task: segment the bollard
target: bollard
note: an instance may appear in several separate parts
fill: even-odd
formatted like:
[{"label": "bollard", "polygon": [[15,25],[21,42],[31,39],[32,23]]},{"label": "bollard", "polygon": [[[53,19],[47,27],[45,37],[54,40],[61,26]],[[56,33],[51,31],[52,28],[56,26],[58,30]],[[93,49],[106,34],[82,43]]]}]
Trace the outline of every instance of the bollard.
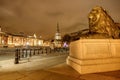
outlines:
[{"label": "bollard", "polygon": [[43,48],[41,48],[41,52],[43,55],[44,51],[43,53]]},{"label": "bollard", "polygon": [[24,58],[24,49],[22,49],[22,58]]},{"label": "bollard", "polygon": [[18,49],[16,49],[15,54],[15,62],[13,63],[18,64],[19,62],[19,60]]},{"label": "bollard", "polygon": [[50,53],[52,53],[52,49],[50,47]]},{"label": "bollard", "polygon": [[25,49],[26,53],[25,54],[26,59],[28,55],[27,50],[28,49]]},{"label": "bollard", "polygon": [[33,49],[34,51],[33,55],[35,55],[35,49]]},{"label": "bollard", "polygon": [[47,55],[47,48],[45,48],[46,53]]},{"label": "bollard", "polygon": [[20,61],[20,49],[18,49],[18,58]]},{"label": "bollard", "polygon": [[31,58],[32,54],[31,53],[32,49],[30,49],[30,53],[29,55]]},{"label": "bollard", "polygon": [[38,51],[38,55],[39,53],[39,48],[37,49]]}]

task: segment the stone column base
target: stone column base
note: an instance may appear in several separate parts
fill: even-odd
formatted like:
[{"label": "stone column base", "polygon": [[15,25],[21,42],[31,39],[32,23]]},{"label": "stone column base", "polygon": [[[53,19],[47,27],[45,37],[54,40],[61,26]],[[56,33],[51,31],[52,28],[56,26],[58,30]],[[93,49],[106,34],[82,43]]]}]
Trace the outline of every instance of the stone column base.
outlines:
[{"label": "stone column base", "polygon": [[73,58],[69,56],[66,61],[67,61],[67,64],[70,65],[70,66],[81,74],[93,73],[104,72],[111,71],[120,70],[120,58],[112,58],[100,59],[86,60],[81,60],[74,58]]}]

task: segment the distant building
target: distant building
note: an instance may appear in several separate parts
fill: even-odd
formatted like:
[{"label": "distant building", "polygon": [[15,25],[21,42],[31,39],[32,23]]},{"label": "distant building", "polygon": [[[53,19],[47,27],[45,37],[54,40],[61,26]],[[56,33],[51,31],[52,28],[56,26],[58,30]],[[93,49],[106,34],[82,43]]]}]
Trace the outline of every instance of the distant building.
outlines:
[{"label": "distant building", "polygon": [[7,43],[8,39],[7,41],[8,36],[4,31],[3,33],[0,25],[0,47],[6,46],[7,44]]},{"label": "distant building", "polygon": [[8,47],[17,46],[24,46],[25,42],[26,44],[27,36],[25,36],[21,34],[15,34],[7,33],[8,35],[8,40],[7,44],[8,42]]},{"label": "distant building", "polygon": [[8,33],[4,32],[2,32],[1,26],[0,28],[0,47],[9,47],[22,46],[43,46],[43,40],[42,39],[37,37],[35,33],[33,36],[28,36],[23,33],[24,34],[18,33],[20,34],[14,34],[6,32]]},{"label": "distant building", "polygon": [[37,37],[35,33],[33,36],[29,36],[26,38],[26,42],[24,43],[27,43],[23,45],[30,46],[43,46],[43,39],[42,41],[41,37]]},{"label": "distant building", "polygon": [[59,23],[57,23],[57,29],[55,34],[54,45],[56,47],[62,47],[62,41],[61,34],[59,28]]}]

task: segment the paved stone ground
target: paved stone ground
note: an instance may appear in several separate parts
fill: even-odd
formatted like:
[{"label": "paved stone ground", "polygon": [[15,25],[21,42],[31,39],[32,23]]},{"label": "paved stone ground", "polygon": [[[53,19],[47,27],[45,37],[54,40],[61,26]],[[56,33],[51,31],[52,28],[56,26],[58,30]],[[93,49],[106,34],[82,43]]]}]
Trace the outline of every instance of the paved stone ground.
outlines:
[{"label": "paved stone ground", "polygon": [[66,60],[67,54],[57,54],[55,55],[50,55],[36,56],[30,59],[30,62],[28,62],[27,58],[26,60],[22,60],[21,59],[20,64],[14,64],[14,60],[13,59],[9,60],[0,61],[0,80],[120,80],[120,71],[116,71],[110,72],[99,73],[89,74],[81,75],[73,69],[67,65],[66,64]]}]

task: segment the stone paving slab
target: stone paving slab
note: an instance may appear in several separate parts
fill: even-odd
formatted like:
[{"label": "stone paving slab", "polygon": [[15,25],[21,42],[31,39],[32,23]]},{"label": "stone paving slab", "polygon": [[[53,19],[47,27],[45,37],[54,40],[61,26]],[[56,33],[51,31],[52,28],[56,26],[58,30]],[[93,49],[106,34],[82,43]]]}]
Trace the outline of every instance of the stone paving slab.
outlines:
[{"label": "stone paving slab", "polygon": [[39,80],[37,79],[42,80],[76,80],[74,77],[62,75],[62,74],[55,73],[44,70],[41,70],[34,72],[28,75],[27,74],[27,78],[26,76],[25,79],[24,78],[19,80],[26,80],[26,79],[35,80]]},{"label": "stone paving slab", "polygon": [[120,79],[119,79],[115,77],[102,75],[96,74],[85,74],[87,75],[82,75],[81,74],[80,79],[87,80],[120,80]]},{"label": "stone paving slab", "polygon": [[17,72],[13,72],[9,73],[5,73],[4,75],[0,75],[0,80],[16,80],[22,78],[20,77],[24,77],[24,75],[20,74]]},{"label": "stone paving slab", "polygon": [[[44,58],[40,59],[39,57],[37,58],[36,56],[36,59],[29,62],[26,61],[23,63],[15,65],[13,62],[15,60],[9,60],[1,62],[0,60],[0,65],[3,67],[0,67],[0,80],[120,80],[120,71],[105,72],[101,73],[87,74],[82,75],[80,74],[72,68],[67,65],[64,59],[67,57],[63,55],[62,57],[58,56],[49,58],[50,59]],[[59,64],[58,65],[55,61],[54,65],[52,62],[54,62],[54,58],[58,59],[59,60]],[[40,62],[45,61],[42,63]],[[47,65],[49,64],[50,66]],[[8,64],[5,64],[6,63]]]},{"label": "stone paving slab", "polygon": [[77,72],[72,68],[67,65],[65,64],[67,63],[64,63],[57,65],[49,69],[46,70],[48,71],[56,73],[61,74],[68,76],[71,76],[77,78],[79,78],[80,74]]},{"label": "stone paving slab", "polygon": [[115,77],[120,79],[120,71],[113,71],[109,72],[97,73],[96,74],[107,76]]}]

